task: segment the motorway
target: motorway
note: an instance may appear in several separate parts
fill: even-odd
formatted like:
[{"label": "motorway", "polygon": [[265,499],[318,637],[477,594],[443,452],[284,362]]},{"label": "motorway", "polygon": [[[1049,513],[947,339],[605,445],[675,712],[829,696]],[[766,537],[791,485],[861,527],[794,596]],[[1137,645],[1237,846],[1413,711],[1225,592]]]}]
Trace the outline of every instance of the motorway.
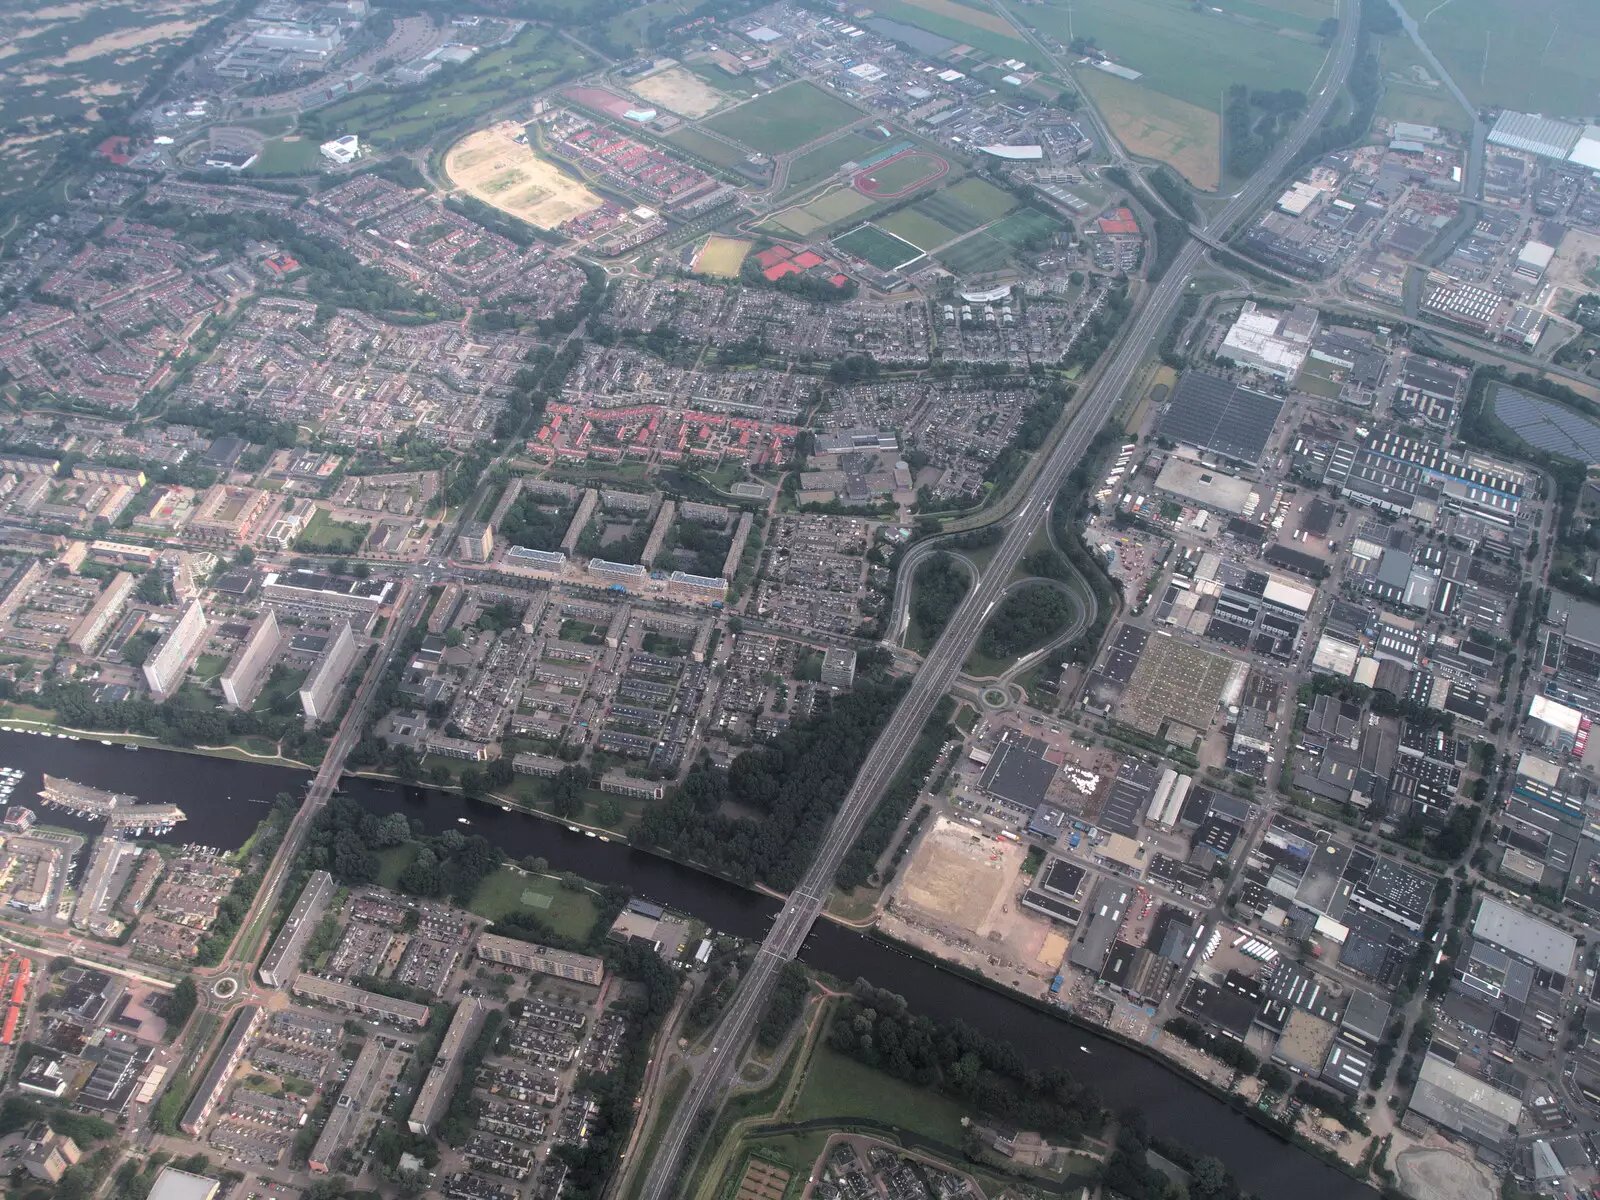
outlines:
[{"label": "motorway", "polygon": [[[781,911],[719,1025],[712,1048],[702,1060],[682,1102],[670,1117],[642,1192],[643,1200],[667,1200],[678,1178],[681,1161],[703,1111],[714,1111],[761,1013],[776,974],[796,954],[824,906],[838,866],[939,699],[948,691],[1010,576],[1069,470],[1081,459],[1175,309],[1190,276],[1201,263],[1204,246],[1190,238],[1161,281],[1151,288],[1110,354],[1026,491],[992,561],[956,612],[870,752],[811,865]],[[1341,0],[1340,38],[1323,71],[1320,86],[1301,121],[1251,179],[1213,218],[1210,226],[1224,230],[1255,209],[1334,106],[1354,60],[1359,28],[1357,0]]]}]

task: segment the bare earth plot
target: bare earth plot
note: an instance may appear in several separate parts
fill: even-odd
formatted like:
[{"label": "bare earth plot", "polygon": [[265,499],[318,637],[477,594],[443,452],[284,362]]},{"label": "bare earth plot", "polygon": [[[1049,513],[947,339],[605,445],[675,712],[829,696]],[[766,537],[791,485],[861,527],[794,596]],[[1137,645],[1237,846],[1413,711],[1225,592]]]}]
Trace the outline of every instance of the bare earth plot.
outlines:
[{"label": "bare earth plot", "polygon": [[943,925],[983,937],[991,929],[999,909],[1008,896],[1024,853],[1019,845],[1014,854],[993,839],[981,838],[971,829],[941,816],[918,847],[895,899],[899,905],[909,905]]},{"label": "bare earth plot", "polygon": [[1077,75],[1115,134],[1131,153],[1169,164],[1197,188],[1215,191],[1220,183],[1220,117],[1215,113],[1097,70],[1085,69]]},{"label": "bare earth plot", "polygon": [[639,96],[682,117],[696,119],[706,116],[724,106],[730,99],[684,68],[674,66],[630,84],[631,90]]},{"label": "bare earth plot", "polygon": [[1458,1154],[1447,1150],[1418,1148],[1402,1152],[1395,1160],[1395,1166],[1405,1189],[1419,1200],[1491,1200],[1501,1192],[1497,1183],[1481,1167]]},{"label": "bare earth plot", "polygon": [[469,135],[450,149],[444,162],[445,171],[453,184],[477,199],[543,229],[552,229],[603,204],[601,198],[549,161],[539,156],[531,146],[514,141],[522,128],[514,122],[505,122]]}]

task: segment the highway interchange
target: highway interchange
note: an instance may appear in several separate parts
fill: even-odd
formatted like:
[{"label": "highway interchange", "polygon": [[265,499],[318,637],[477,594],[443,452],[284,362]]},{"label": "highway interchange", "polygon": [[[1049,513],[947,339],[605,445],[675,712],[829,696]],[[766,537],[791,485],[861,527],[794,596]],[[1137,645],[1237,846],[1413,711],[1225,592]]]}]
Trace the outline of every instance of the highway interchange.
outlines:
[{"label": "highway interchange", "polygon": [[[934,646],[872,750],[826,834],[816,858],[778,916],[721,1021],[711,1050],[698,1064],[694,1079],[675,1112],[661,1116],[668,1121],[642,1191],[643,1200],[666,1200],[675,1187],[686,1150],[706,1110],[714,1111],[753,1031],[778,970],[797,954],[824,906],[838,866],[940,698],[949,690],[1006,584],[1068,472],[1082,458],[1175,309],[1206,248],[1190,238],[1158,284],[1149,289],[1092,383],[1085,390],[1065,429],[1023,491],[1002,543]],[[1211,219],[1207,227],[1226,231],[1258,206],[1332,110],[1354,61],[1359,36],[1357,0],[1342,0],[1339,37],[1302,121],[1251,179]]]}]

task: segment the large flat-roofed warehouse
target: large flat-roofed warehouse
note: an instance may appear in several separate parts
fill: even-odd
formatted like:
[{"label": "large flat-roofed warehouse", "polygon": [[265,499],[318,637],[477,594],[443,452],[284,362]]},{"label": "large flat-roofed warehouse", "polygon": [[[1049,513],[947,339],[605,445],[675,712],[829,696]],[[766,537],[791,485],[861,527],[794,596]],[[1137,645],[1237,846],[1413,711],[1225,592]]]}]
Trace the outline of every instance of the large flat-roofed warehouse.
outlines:
[{"label": "large flat-roofed warehouse", "polygon": [[1484,897],[1472,928],[1473,935],[1537,966],[1561,975],[1570,975],[1575,965],[1577,946],[1575,938],[1544,921],[1522,912],[1491,897]]},{"label": "large flat-roofed warehouse", "polygon": [[1156,479],[1155,488],[1180,499],[1224,515],[1237,516],[1247,511],[1254,486],[1248,481],[1219,469],[1173,455],[1167,459]]},{"label": "large flat-roofed warehouse", "polygon": [[1159,429],[1160,436],[1206,450],[1226,458],[1254,464],[1260,460],[1284,405],[1281,399],[1248,389],[1222,376],[1200,371],[1187,371],[1181,377]]},{"label": "large flat-roofed warehouse", "polygon": [[1455,1068],[1433,1054],[1426,1054],[1410,1104],[1408,1116],[1413,1113],[1479,1144],[1493,1148],[1503,1147],[1514,1137],[1522,1106],[1517,1098]]},{"label": "large flat-roofed warehouse", "polygon": [[983,790],[1003,802],[1031,811],[1043,802],[1047,790],[1055,774],[1056,766],[1044,757],[1046,745],[1040,740],[1023,736],[1008,736],[999,743],[979,782]]}]

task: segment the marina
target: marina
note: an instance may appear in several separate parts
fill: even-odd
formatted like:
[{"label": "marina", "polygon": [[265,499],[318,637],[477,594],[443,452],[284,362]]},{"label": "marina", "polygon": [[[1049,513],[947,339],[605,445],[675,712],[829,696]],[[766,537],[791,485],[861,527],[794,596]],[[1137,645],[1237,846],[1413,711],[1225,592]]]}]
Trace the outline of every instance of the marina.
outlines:
[{"label": "marina", "polygon": [[[107,833],[158,836],[169,832],[188,816],[175,804],[140,804],[136,796],[110,791],[44,773],[44,787],[37,793],[45,808],[58,808],[90,820],[104,819]],[[7,788],[13,788],[22,775],[21,770],[0,767],[0,800],[9,795]]]}]

